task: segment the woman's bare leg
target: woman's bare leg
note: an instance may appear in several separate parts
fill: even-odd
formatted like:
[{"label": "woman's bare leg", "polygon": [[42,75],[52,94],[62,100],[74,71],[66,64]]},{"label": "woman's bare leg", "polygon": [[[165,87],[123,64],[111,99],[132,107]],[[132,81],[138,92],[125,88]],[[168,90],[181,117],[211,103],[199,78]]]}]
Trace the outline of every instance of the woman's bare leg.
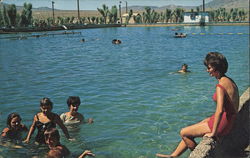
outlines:
[{"label": "woman's bare leg", "polygon": [[190,150],[194,150],[197,144],[196,143],[194,140],[195,137],[201,137],[205,135],[206,133],[210,133],[211,132],[210,128],[209,128],[207,123],[208,119],[206,119],[196,124],[186,127],[181,130],[180,134],[182,138],[182,140],[177,147],[174,152],[170,155],[156,154],[156,156],[161,157],[175,157],[179,156],[184,152],[185,152],[188,147]]}]

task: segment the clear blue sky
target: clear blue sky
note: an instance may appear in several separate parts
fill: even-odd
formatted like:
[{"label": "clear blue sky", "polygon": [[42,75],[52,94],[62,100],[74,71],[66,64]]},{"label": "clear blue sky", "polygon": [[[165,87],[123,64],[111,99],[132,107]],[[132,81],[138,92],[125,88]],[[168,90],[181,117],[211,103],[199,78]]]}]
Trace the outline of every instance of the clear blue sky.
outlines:
[{"label": "clear blue sky", "polygon": [[[125,7],[125,1],[127,1],[128,6],[133,6],[137,5],[142,6],[156,6],[160,7],[166,5],[174,4],[175,5],[196,6],[201,5],[203,1],[204,0],[121,0],[122,4],[121,2],[122,7]],[[80,10],[97,10],[97,8],[101,8],[103,3],[104,4],[105,4],[110,8],[115,5],[118,6],[120,0],[79,0],[80,6]],[[52,0],[2,0],[4,3],[13,4],[20,6],[23,6],[24,1],[25,2],[33,4],[33,8],[44,7],[50,7],[51,9]],[[53,0],[55,3],[54,5],[55,9],[73,10],[77,9],[77,0]],[[213,0],[205,0],[206,3],[211,1]]]}]

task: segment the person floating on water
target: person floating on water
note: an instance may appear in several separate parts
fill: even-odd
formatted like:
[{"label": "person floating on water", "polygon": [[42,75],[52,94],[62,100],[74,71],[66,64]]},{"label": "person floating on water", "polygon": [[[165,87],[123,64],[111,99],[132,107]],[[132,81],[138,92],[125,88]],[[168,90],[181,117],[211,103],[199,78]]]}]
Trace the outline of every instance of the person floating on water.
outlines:
[{"label": "person floating on water", "polygon": [[176,31],[174,37],[177,38],[184,38],[188,35],[187,34],[183,33],[178,33]]},{"label": "person floating on water", "polygon": [[112,42],[114,44],[121,44],[121,40],[115,39],[113,39]]},{"label": "person floating on water", "polygon": [[238,111],[239,103],[239,94],[238,89],[236,83],[232,79],[225,75],[227,71],[228,67],[228,63],[225,57],[221,53],[215,52],[211,52],[206,55],[204,60],[204,64],[207,68],[207,71],[211,77],[215,77],[218,82],[216,85],[216,90],[213,96],[213,99],[216,103],[215,113],[211,116],[198,123],[186,127],[180,130],[180,134],[182,139],[174,151],[170,155],[160,154],[156,154],[157,157],[161,157],[168,158],[177,157],[184,153],[187,149],[194,150],[197,144],[194,139],[197,137],[202,137],[204,136],[212,138],[218,138],[227,135],[231,130],[233,126]]},{"label": "person floating on water", "polygon": [[183,64],[181,70],[177,71],[180,73],[185,73],[190,72],[188,69],[188,65],[187,64]]}]

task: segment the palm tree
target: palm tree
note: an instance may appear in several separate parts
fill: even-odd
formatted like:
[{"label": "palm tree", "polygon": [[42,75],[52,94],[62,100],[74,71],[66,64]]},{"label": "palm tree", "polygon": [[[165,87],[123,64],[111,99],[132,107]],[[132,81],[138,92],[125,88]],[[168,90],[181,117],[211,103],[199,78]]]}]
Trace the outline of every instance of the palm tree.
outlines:
[{"label": "palm tree", "polygon": [[163,23],[165,22],[165,15],[162,11],[159,15],[160,15],[159,21]]},{"label": "palm tree", "polygon": [[28,3],[24,3],[24,9],[22,11],[19,23],[20,26],[26,26],[26,27],[31,24],[32,24],[32,4],[30,3],[26,4]]},{"label": "palm tree", "polygon": [[97,9],[102,16],[104,21],[104,24],[108,23],[107,22],[107,17],[109,12],[108,8],[104,3],[102,6],[103,8],[102,9],[98,8]]},{"label": "palm tree", "polygon": [[239,13],[239,19],[240,21],[244,21],[245,20],[245,16],[246,14],[244,10],[241,10],[237,13]]},{"label": "palm tree", "polygon": [[130,19],[131,19],[131,18],[133,14],[133,10],[131,8],[128,15],[126,18],[126,24],[128,24]]},{"label": "palm tree", "polygon": [[8,6],[7,10],[7,14],[9,18],[10,25],[12,26],[16,26],[16,20],[17,14],[16,7],[13,3],[12,5]]},{"label": "palm tree", "polygon": [[111,10],[108,12],[109,19],[109,23],[117,23],[117,22],[118,18],[117,20],[118,14],[118,10],[116,6],[112,6]]},{"label": "palm tree", "polygon": [[4,24],[2,12],[1,7],[0,9],[0,27],[4,26]]},{"label": "palm tree", "polygon": [[237,21],[238,19],[238,8],[234,8],[232,12],[232,19],[233,21]]},{"label": "palm tree", "polygon": [[6,8],[3,4],[3,10],[2,15],[3,13],[2,18],[3,16],[3,23],[5,27],[6,25],[6,27],[10,26],[10,22],[8,17],[7,14]]},{"label": "palm tree", "polygon": [[146,10],[145,15],[145,23],[151,23],[151,8],[149,7],[145,7],[145,12]]},{"label": "palm tree", "polygon": [[135,23],[140,24],[138,23],[142,23],[142,17],[139,13],[138,15],[134,16],[134,19]]},{"label": "palm tree", "polygon": [[166,9],[165,13],[166,17],[165,15],[166,19],[167,24],[171,18],[171,13],[172,13],[171,9]]},{"label": "palm tree", "polygon": [[175,22],[182,22],[184,18],[183,16],[184,10],[181,8],[176,8],[173,13],[173,14],[175,18]]},{"label": "palm tree", "polygon": [[92,16],[94,17],[91,17],[91,20],[94,25],[95,23],[96,17]]},{"label": "palm tree", "polygon": [[196,11],[199,13],[200,12],[200,8],[198,7],[196,7]]}]

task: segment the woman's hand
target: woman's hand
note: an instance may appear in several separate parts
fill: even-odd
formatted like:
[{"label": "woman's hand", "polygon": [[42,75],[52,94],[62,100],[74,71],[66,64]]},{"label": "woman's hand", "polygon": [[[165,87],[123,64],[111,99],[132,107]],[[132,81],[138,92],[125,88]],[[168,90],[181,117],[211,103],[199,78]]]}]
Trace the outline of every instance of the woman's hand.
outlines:
[{"label": "woman's hand", "polygon": [[208,133],[204,135],[204,137],[208,137],[211,138],[215,136],[213,133]]},{"label": "woman's hand", "polygon": [[93,118],[89,118],[88,121],[89,124],[92,124],[94,122]]},{"label": "woman's hand", "polygon": [[75,141],[77,139],[73,138],[70,138],[67,140],[71,141]]},{"label": "woman's hand", "polygon": [[88,155],[89,156],[93,156],[94,158],[95,154],[94,154],[89,150],[85,150],[78,158],[83,158]]},{"label": "woman's hand", "polygon": [[30,140],[26,139],[21,142],[25,143],[29,143],[29,141]]}]

